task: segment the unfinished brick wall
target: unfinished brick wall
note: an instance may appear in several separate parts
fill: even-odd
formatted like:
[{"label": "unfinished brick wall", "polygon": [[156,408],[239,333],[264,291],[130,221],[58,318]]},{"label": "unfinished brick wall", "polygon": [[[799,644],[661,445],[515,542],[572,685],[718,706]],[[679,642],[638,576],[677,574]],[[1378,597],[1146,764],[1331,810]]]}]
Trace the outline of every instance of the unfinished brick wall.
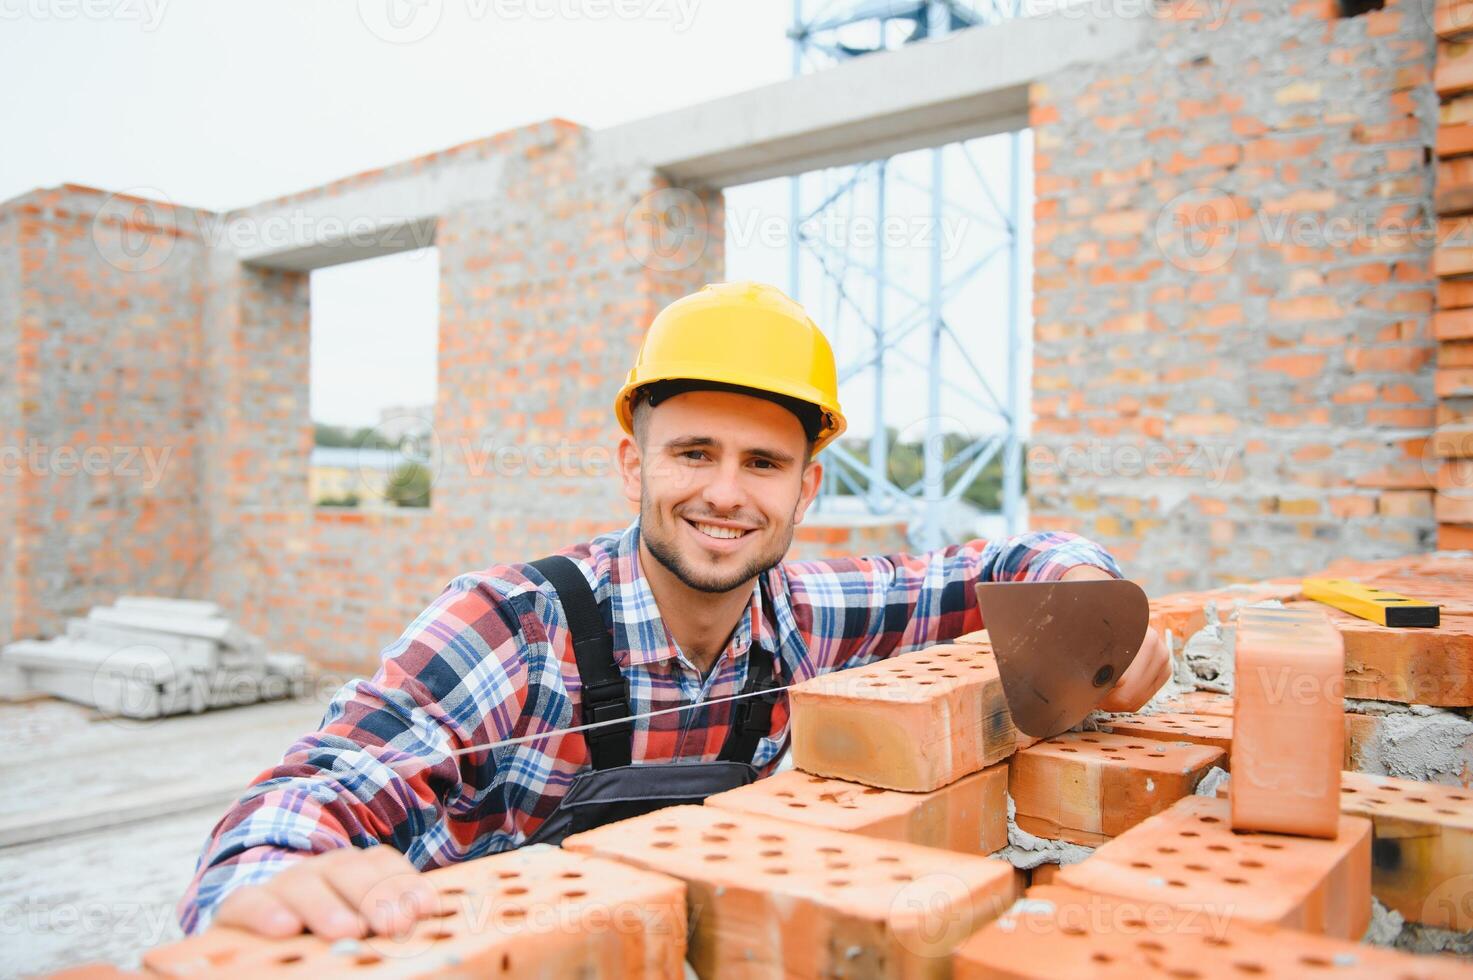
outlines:
[{"label": "unfinished brick wall", "polygon": [[[17,365],[20,342],[20,302],[21,264],[19,214],[15,209],[0,209],[0,363]],[[17,492],[0,493],[0,636],[14,636],[16,610],[15,595],[18,586],[15,569],[18,550],[17,521],[18,517]],[[18,384],[0,385],[0,445],[18,446],[23,443]],[[11,485],[12,477],[6,477],[6,484]]]},{"label": "unfinished brick wall", "polygon": [[[212,594],[234,596],[244,624],[282,647],[301,651],[323,666],[370,669],[379,651],[458,573],[500,562],[534,558],[627,522],[632,511],[618,494],[611,449],[618,435],[610,404],[645,327],[662,305],[722,274],[721,237],[713,234],[696,264],[670,273],[641,264],[639,242],[625,242],[625,215],[660,183],[652,172],[605,172],[586,156],[583,128],[553,120],[250,210],[264,215],[315,196],[357,191],[409,171],[456,167],[500,157],[501,184],[485,201],[441,216],[436,237],[442,271],[432,507],[375,514],[313,508],[305,488],[311,432],[307,401],[309,319],[305,275],[231,267],[216,277],[222,300],[209,316],[214,388],[228,393],[211,421],[220,441],[210,469],[222,492],[212,496]],[[719,197],[707,204],[719,228]]]},{"label": "unfinished brick wall", "polygon": [[194,212],[71,186],[25,195],[8,203],[0,217],[0,343],[11,371],[0,414],[3,442],[3,577],[5,637],[58,630],[66,615],[112,599],[121,591],[179,593],[200,563],[203,525],[199,481],[203,392],[199,385],[205,244],[190,231],[200,224]]},{"label": "unfinished brick wall", "polygon": [[1237,0],[1232,4],[1171,3],[1149,20],[1149,44],[1115,65],[1066,71],[1035,87],[1032,114],[1036,137],[1034,429],[1030,463],[1030,500],[1035,526],[1079,529],[1110,547],[1151,592],[1306,572],[1334,557],[1396,555],[1432,546],[1434,531],[1428,437],[1434,423],[1431,251],[1433,118],[1431,3],[1390,0],[1382,10],[1342,19],[1333,0]]},{"label": "unfinished brick wall", "polygon": [[1463,0],[1437,0],[1435,26],[1439,37],[1435,83],[1441,102],[1436,142],[1437,162],[1436,209],[1439,221],[1434,270],[1438,275],[1437,297],[1439,310],[1434,319],[1434,334],[1438,342],[1436,382],[1438,434],[1433,446],[1440,461],[1436,475],[1439,546],[1447,548],[1473,547],[1473,424],[1473,308],[1473,241],[1469,238],[1473,225],[1473,77],[1473,4]]}]

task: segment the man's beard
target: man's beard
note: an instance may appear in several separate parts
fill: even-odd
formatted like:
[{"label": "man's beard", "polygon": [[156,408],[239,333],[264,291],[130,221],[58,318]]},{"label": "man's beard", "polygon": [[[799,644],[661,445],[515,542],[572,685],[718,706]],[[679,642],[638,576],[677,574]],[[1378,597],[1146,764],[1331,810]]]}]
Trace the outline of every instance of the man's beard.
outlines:
[{"label": "man's beard", "polygon": [[[740,572],[704,579],[684,562],[674,541],[679,528],[667,528],[659,518],[657,510],[642,496],[641,507],[641,536],[646,547],[654,558],[683,584],[696,591],[713,594],[723,594],[737,589],[779,564],[790,546],[795,528],[790,522],[780,547],[771,554],[755,556]],[[684,520],[675,516],[676,521]]]}]

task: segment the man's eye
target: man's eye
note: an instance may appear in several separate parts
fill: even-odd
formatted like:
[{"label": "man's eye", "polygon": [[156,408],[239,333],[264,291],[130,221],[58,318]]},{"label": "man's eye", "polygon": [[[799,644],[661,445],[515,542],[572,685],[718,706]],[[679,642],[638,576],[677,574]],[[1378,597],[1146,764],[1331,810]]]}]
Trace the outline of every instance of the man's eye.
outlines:
[{"label": "man's eye", "polygon": [[695,460],[705,458],[705,452],[701,450],[688,450],[681,453],[683,458]]},{"label": "man's eye", "polygon": [[764,459],[753,460],[753,465],[765,469],[774,469],[776,468],[772,461]]}]

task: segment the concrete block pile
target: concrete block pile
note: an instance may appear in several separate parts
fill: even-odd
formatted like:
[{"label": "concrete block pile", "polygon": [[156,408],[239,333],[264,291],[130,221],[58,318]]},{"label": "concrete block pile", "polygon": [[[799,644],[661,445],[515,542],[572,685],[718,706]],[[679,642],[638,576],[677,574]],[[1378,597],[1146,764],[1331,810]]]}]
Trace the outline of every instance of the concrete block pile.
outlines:
[{"label": "concrete block pile", "polygon": [[93,607],[86,617],[68,619],[64,634],[48,640],[19,640],[0,649],[0,692],[14,699],[44,694],[91,706],[110,716],[145,719],[277,699],[300,693],[306,681],[306,659],[294,654],[268,652],[263,641],[239,628],[215,603],[144,596],[122,596],[113,605]]},{"label": "concrete block pile", "polygon": [[[572,836],[560,848],[533,847],[430,872],[445,906],[403,938],[330,943],[307,936],[270,942],[219,929],[148,954],[146,977],[255,975],[268,971],[317,976],[552,975],[680,977],[688,964],[698,976],[1037,977],[1400,976],[1473,976],[1473,799],[1466,769],[1437,768],[1418,777],[1356,769],[1358,758],[1396,762],[1410,750],[1398,744],[1358,757],[1353,719],[1374,718],[1396,733],[1436,712],[1467,722],[1473,703],[1461,672],[1473,606],[1473,557],[1439,554],[1365,566],[1340,566],[1326,575],[1401,581],[1403,593],[1447,596],[1440,628],[1391,630],[1345,616],[1283,582],[1158,598],[1152,618],[1177,617],[1176,677],[1155,701],[1134,715],[1093,715],[1075,730],[1043,741],[1021,735],[1010,720],[986,631],[801,684],[791,692],[794,769],[691,806],[671,808]],[[1393,698],[1441,676],[1436,706]],[[1211,643],[1227,653],[1188,665],[1187,651]],[[1184,682],[1215,666],[1206,690]]]}]

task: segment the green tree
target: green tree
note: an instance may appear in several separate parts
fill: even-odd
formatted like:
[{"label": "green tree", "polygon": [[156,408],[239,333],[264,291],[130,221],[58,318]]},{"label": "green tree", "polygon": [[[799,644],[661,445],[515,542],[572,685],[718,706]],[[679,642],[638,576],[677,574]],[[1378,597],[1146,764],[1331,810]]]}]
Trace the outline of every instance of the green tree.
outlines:
[{"label": "green tree", "polygon": [[431,475],[428,469],[422,464],[412,461],[406,461],[398,466],[390,476],[385,492],[386,499],[399,507],[417,507],[424,508],[430,506]]},{"label": "green tree", "polygon": [[[896,442],[893,428],[889,433],[889,454],[886,470],[888,479],[897,486],[905,488],[920,481],[924,474],[924,450],[921,442]],[[986,511],[1000,511],[1002,504],[1002,454],[998,451],[961,496],[975,507]],[[947,433],[943,435],[942,460],[949,460],[965,449],[968,440],[959,433]],[[869,455],[869,442],[867,438],[842,440],[842,445],[859,460],[867,462]],[[834,484],[837,493],[846,495],[853,493],[841,480]],[[948,490],[960,475],[961,468],[951,474],[946,483]],[[1026,468],[1023,474],[1023,490],[1026,494]],[[1026,444],[1020,454],[1026,459]]]},{"label": "green tree", "polygon": [[354,429],[318,422],[314,422],[314,445],[329,448],[351,448],[396,449],[395,445],[382,437],[376,429],[366,427]]}]

